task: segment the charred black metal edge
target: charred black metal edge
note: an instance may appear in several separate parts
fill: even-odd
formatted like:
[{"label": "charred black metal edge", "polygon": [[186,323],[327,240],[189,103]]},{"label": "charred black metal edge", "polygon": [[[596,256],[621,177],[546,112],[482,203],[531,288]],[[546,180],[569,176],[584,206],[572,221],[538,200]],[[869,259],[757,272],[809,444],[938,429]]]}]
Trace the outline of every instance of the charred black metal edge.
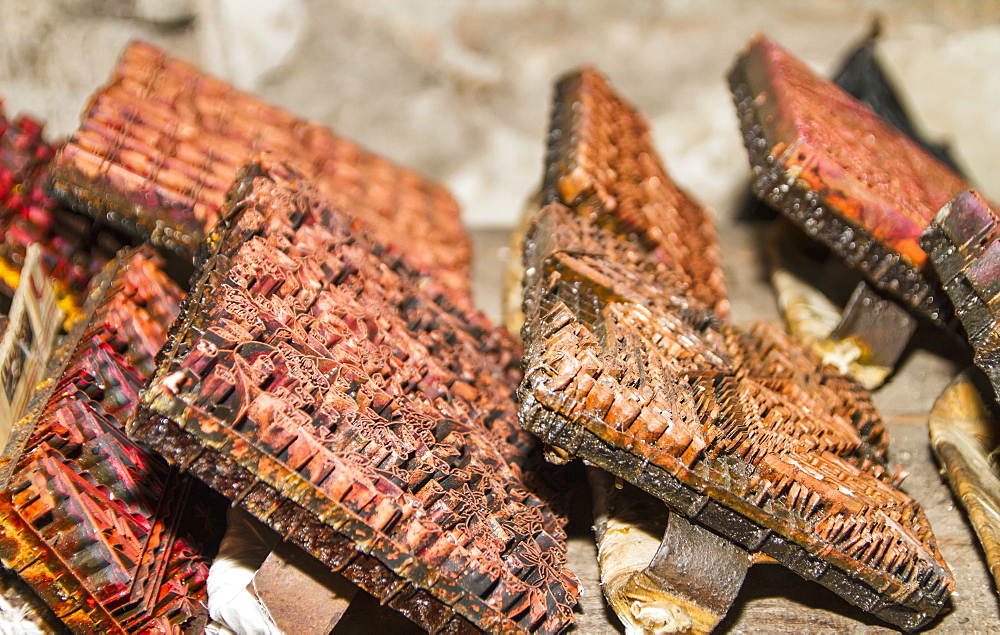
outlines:
[{"label": "charred black metal edge", "polygon": [[987,300],[980,296],[980,291],[964,275],[965,268],[970,264],[968,259],[976,256],[956,244],[942,228],[939,220],[942,214],[949,213],[956,199],[952,199],[942,210],[921,236],[920,243],[943,280],[943,288],[955,306],[955,312],[965,331],[968,341],[975,350],[974,362],[988,377],[996,395],[1000,396],[1000,339],[995,332],[998,316]]},{"label": "charred black metal edge", "polygon": [[[557,414],[550,412],[535,399],[532,385],[526,381],[519,392],[521,423],[524,428],[539,436],[544,442],[559,447],[620,477],[663,500],[668,506],[690,519],[725,537],[751,552],[760,552],[770,556],[805,579],[818,582],[860,608],[907,631],[916,630],[933,619],[949,596],[948,586],[940,585],[930,594],[924,593],[902,605],[884,599],[876,589],[845,571],[809,553],[805,548],[687,486],[664,469],[629,451],[608,444],[583,426],[574,426]],[[881,576],[886,587],[892,583],[890,579]]]},{"label": "charred black metal edge", "polygon": [[886,247],[867,231],[846,221],[826,208],[815,192],[800,185],[798,180],[789,177],[778,165],[778,158],[769,153],[777,140],[767,138],[765,127],[752,107],[753,100],[745,71],[738,65],[731,70],[728,78],[753,172],[751,188],[759,199],[773,206],[791,219],[809,235],[827,246],[850,265],[858,268],[873,285],[889,294],[918,315],[943,328],[949,328],[953,320],[953,310],[938,281],[929,267],[918,269],[895,251]]},{"label": "charred black metal edge", "polygon": [[[453,633],[481,632],[464,612],[475,614],[476,610],[459,604],[449,605],[433,595],[432,591],[404,578],[376,556],[365,552],[349,538],[353,519],[341,512],[324,521],[308,510],[258,479],[245,467],[205,445],[198,435],[186,430],[183,425],[148,408],[143,400],[127,426],[128,434],[150,445],[171,464],[196,476],[222,495],[238,504],[284,537],[419,625],[432,632]],[[147,387],[168,374],[167,359],[184,354],[189,344],[184,337],[184,327],[200,328],[202,308],[208,299],[207,280],[227,268],[228,256],[223,250],[234,243],[223,239],[226,233],[238,220],[244,209],[240,200],[258,178],[271,178],[265,165],[255,161],[242,168],[229,192],[219,222],[202,244],[200,260],[192,277],[192,291],[185,299],[158,358],[157,370]],[[251,503],[250,492],[269,501],[267,505]],[[509,620],[501,610],[496,610],[496,616]],[[435,573],[426,570],[424,578],[433,578]],[[333,549],[336,553],[324,554],[322,548]],[[412,564],[397,563],[402,567],[415,568]]]},{"label": "charred black metal edge", "polygon": [[[254,474],[201,443],[196,436],[180,428],[172,421],[144,408],[136,417],[131,432],[157,448],[168,463],[190,473],[276,531],[284,538],[373,595],[414,622],[432,632],[459,633],[479,633],[479,629],[453,608],[440,601],[427,591],[400,577],[379,559],[363,552],[348,538],[257,478]],[[386,597],[386,589],[392,590]]]},{"label": "charred black metal edge", "polygon": [[[180,257],[191,259],[203,237],[199,232],[190,232],[177,227],[168,227],[154,219],[142,217],[142,212],[147,210],[146,206],[137,200],[142,194],[121,192],[109,186],[100,178],[93,181],[84,178],[74,169],[59,165],[57,155],[50,167],[49,180],[44,189],[50,196],[74,211],[84,214],[121,232],[127,236],[139,238]],[[186,211],[184,206],[158,201],[156,209],[172,208]]]},{"label": "charred black metal edge", "polygon": [[578,142],[577,131],[578,112],[574,110],[574,104],[578,102],[572,97],[581,90],[582,78],[580,71],[573,71],[560,77],[555,86],[547,143],[543,181],[541,189],[542,207],[547,204],[562,201],[558,185],[560,177],[572,171],[571,162],[573,155],[573,150]]}]

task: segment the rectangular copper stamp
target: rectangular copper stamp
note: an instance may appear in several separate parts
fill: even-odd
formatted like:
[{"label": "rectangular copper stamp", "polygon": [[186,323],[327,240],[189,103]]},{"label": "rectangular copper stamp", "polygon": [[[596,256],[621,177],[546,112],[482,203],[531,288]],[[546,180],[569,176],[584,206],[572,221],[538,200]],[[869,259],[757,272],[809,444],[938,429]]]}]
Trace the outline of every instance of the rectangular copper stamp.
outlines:
[{"label": "rectangular copper stamp", "polygon": [[517,424],[513,394],[520,376],[516,341],[472,309],[467,296],[413,271],[398,251],[381,246],[371,232],[280,164],[249,165],[208,244],[213,245],[136,419],[134,432],[306,551],[426,629],[556,633],[570,624],[578,586],[566,568],[563,523],[527,485],[535,443]]},{"label": "rectangular copper stamp", "polygon": [[40,387],[27,416],[15,427],[0,460],[0,560],[24,580],[68,627],[76,631],[169,633],[202,630],[208,621],[205,584],[209,564],[206,554],[213,553],[219,537],[218,528],[213,529],[211,504],[218,499],[200,483],[172,468],[156,454],[124,435],[124,422],[137,406],[139,393],[180,301],[181,291],[159,269],[159,261],[147,247],[114,260],[99,277],[81,320],[50,364],[51,375]]},{"label": "rectangular copper stamp", "polygon": [[[651,136],[644,117],[626,102],[617,98],[595,70],[586,70],[562,77],[556,86],[546,170],[543,180],[543,196],[546,203],[557,201],[595,215],[599,224],[613,224],[622,231],[635,233],[650,258],[646,269],[670,277],[663,286],[684,291],[682,302],[710,309],[720,316],[728,316],[728,306],[715,227],[707,210],[675,185],[652,148]],[[601,113],[596,118],[589,113]]]},{"label": "rectangular copper stamp", "polygon": [[456,201],[443,187],[372,153],[316,123],[302,119],[239,90],[143,42],[134,42],[126,49],[108,84],[92,96],[79,129],[57,154],[52,171],[54,193],[72,207],[87,209],[91,214],[155,244],[190,255],[219,219],[219,213],[238,167],[260,152],[273,153],[278,160],[293,162],[298,170],[335,204],[369,223],[380,241],[409,253],[415,266],[460,289],[468,291],[470,245]]},{"label": "rectangular copper stamp", "polygon": [[[995,395],[1000,395],[1000,218],[995,207],[974,190],[964,190],[941,208],[921,238],[921,244],[928,254],[974,351],[974,363],[987,377]],[[932,445],[956,498],[960,502],[975,530],[996,585],[1000,585],[1000,534],[996,519],[1000,506],[997,471],[994,458],[997,453],[995,399],[989,397],[971,366],[957,376],[935,402],[928,419]]]},{"label": "rectangular copper stamp", "polygon": [[[762,323],[744,331],[729,324],[715,309],[725,304],[713,249],[704,263],[672,256],[712,235],[695,224],[687,225],[697,235],[680,234],[649,241],[630,214],[655,206],[648,189],[634,187],[634,162],[658,160],[650,143],[621,142],[619,135],[644,127],[596,70],[583,68],[559,80],[545,183],[606,183],[593,192],[619,192],[596,209],[592,197],[568,196],[566,187],[551,189],[553,201],[540,211],[525,240],[525,376],[519,392],[521,424],[552,445],[604,469],[660,498],[676,513],[727,538],[748,553],[765,553],[805,578],[821,583],[861,608],[908,630],[932,620],[949,598],[954,582],[919,504],[897,488],[901,476],[885,470],[886,431],[866,391],[808,353],[777,328]],[[609,158],[580,167],[578,145],[591,144],[585,152]],[[683,211],[677,206],[661,211],[670,221],[681,227]],[[570,135],[563,113],[573,113]]]},{"label": "rectangular copper stamp", "polygon": [[738,58],[729,78],[753,172],[752,188],[757,197],[784,213],[804,230],[864,274],[879,289],[893,297],[918,314],[942,325],[951,318],[951,308],[930,271],[926,255],[918,239],[939,208],[970,184],[904,134],[880,119],[876,114],[762,34],[754,38]]},{"label": "rectangular copper stamp", "polygon": [[1000,395],[1000,336],[997,331],[1000,314],[1000,220],[994,207],[974,190],[964,190],[943,206],[922,236],[921,243],[926,250],[963,326],[969,341],[975,350],[975,362],[989,377],[996,392]]}]

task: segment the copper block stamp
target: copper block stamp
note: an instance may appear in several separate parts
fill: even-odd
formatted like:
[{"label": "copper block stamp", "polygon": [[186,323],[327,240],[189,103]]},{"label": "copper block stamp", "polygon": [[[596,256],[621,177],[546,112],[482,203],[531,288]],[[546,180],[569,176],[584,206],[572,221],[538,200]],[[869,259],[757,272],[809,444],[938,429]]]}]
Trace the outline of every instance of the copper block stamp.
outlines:
[{"label": "copper block stamp", "polygon": [[124,422],[137,407],[139,391],[153,367],[153,358],[166,338],[166,329],[177,312],[180,290],[158,269],[158,260],[147,247],[113,261],[100,276],[81,320],[50,364],[51,375],[40,387],[27,415],[14,429],[0,462],[3,489],[0,495],[0,556],[4,565],[16,571],[71,629],[88,632],[173,632],[202,630],[209,619],[204,604],[209,552],[218,538],[209,521],[208,507],[214,499],[203,485],[170,467],[159,456],[124,435]]},{"label": "copper block stamp", "polygon": [[513,393],[519,379],[518,348],[508,332],[493,328],[461,292],[417,274],[397,251],[380,245],[365,227],[279,164],[254,164],[238,182],[219,226],[209,239],[212,249],[142,406],[134,432],[309,553],[430,631],[480,629],[507,632],[557,632],[571,623],[577,579],[566,570],[563,522],[530,490],[527,480],[535,442],[517,423]]},{"label": "copper block stamp", "polygon": [[[895,487],[903,476],[885,469],[886,431],[866,392],[765,323],[742,332],[719,315],[726,304],[709,220],[694,207],[655,205],[669,194],[649,194],[653,188],[676,189],[660,167],[640,172],[633,167],[658,163],[641,118],[590,68],[564,76],[557,87],[545,194],[550,202],[539,214],[525,241],[525,377],[519,392],[522,425],[565,453],[585,459],[659,497],[682,519],[726,537],[746,555],[762,553],[892,623],[911,630],[929,621],[949,598],[954,582],[920,506]],[[686,225],[690,234],[671,229]]]},{"label": "copper block stamp", "polygon": [[470,242],[460,221],[458,204],[444,188],[363,148],[316,123],[307,121],[269,104],[143,42],[134,42],[126,49],[108,84],[93,95],[77,133],[58,152],[51,172],[55,194],[68,203],[157,245],[190,255],[217,222],[226,194],[235,180],[237,168],[259,152],[268,152],[292,164],[335,204],[367,221],[380,241],[408,252],[416,268],[427,270],[454,287],[468,291]]},{"label": "copper block stamp", "polygon": [[897,129],[882,121],[878,116],[831,81],[820,76],[766,36],[756,36],[737,59],[729,78],[753,174],[752,188],[758,198],[775,207],[853,267],[857,267],[875,287],[892,296],[915,313],[941,325],[951,318],[951,308],[930,271],[926,255],[918,240],[938,209],[958,192],[970,186],[962,178]]}]

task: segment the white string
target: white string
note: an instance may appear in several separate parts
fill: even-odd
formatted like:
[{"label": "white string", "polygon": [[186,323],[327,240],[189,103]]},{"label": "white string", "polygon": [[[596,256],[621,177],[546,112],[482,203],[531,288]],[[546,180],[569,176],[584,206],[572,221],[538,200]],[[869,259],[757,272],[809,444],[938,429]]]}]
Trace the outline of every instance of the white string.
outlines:
[{"label": "white string", "polygon": [[44,632],[35,624],[27,619],[27,614],[29,610],[28,606],[15,607],[8,602],[3,596],[0,596],[0,632],[4,635],[43,635]]},{"label": "white string", "polygon": [[231,507],[227,513],[227,530],[220,546],[220,550],[210,569],[207,584],[209,616],[217,623],[210,626],[206,632],[222,634],[237,633],[241,635],[282,635],[282,631],[275,625],[266,608],[247,588],[257,570],[271,551],[275,540],[259,527],[257,521],[241,510]]}]

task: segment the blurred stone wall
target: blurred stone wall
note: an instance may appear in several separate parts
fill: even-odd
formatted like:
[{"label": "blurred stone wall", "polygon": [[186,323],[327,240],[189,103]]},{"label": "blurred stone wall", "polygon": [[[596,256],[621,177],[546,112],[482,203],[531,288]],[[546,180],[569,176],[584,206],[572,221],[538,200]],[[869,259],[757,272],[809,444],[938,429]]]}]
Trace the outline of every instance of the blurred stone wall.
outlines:
[{"label": "blurred stone wall", "polygon": [[993,114],[1000,97],[1000,1],[866,0],[764,0],[633,0],[628,2],[497,0],[0,0],[0,91],[8,110],[29,112],[48,120],[51,133],[71,133],[89,94],[106,79],[122,47],[132,38],[145,38],[299,114],[321,121],[368,146],[447,183],[462,201],[468,223],[479,226],[510,226],[540,176],[552,82],[564,69],[592,62],[650,118],[661,154],[677,181],[724,216],[730,214],[748,170],[724,76],[736,52],[754,31],[763,30],[826,73],[879,15],[883,26],[882,54],[919,120],[932,137],[949,140],[972,177],[989,195],[1000,199],[1000,119]]}]

